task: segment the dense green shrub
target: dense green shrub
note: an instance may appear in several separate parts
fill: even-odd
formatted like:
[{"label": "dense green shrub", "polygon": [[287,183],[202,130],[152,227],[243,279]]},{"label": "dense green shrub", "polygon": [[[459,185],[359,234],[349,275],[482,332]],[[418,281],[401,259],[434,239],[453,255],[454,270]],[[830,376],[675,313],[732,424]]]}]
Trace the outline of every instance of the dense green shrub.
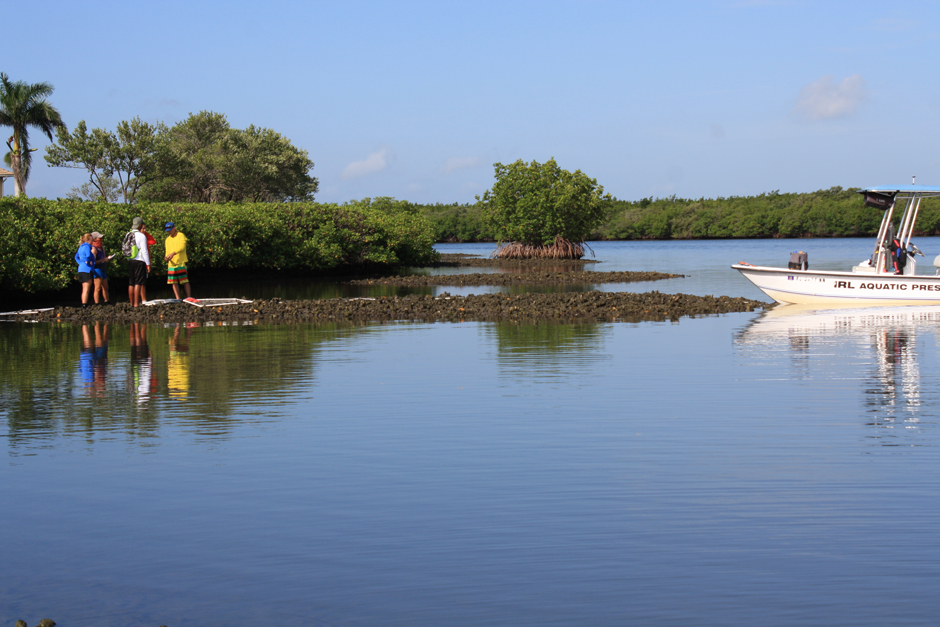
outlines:
[{"label": "dense green shrub", "polygon": [[495,236],[491,227],[484,223],[482,209],[479,204],[437,204],[420,206],[421,211],[431,224],[437,242],[464,242],[495,241]]},{"label": "dense green shrub", "polygon": [[522,159],[510,164],[494,163],[496,183],[479,198],[484,220],[496,233],[499,240],[522,243],[538,247],[553,247],[560,239],[574,243],[583,242],[602,221],[609,196],[604,194],[602,186],[579,170],[572,173],[559,167],[553,158],[542,164],[535,161],[526,164]]},{"label": "dense green shrub", "polygon": [[[407,202],[388,199],[354,201],[342,205],[313,203],[201,204],[159,203],[130,205],[6,197],[0,200],[0,224],[4,224],[6,253],[0,256],[0,290],[30,292],[60,289],[68,285],[77,271],[74,256],[81,234],[96,230],[104,234],[106,250],[117,253],[134,216],[141,215],[158,243],[150,249],[155,273],[165,272],[163,223],[173,220],[188,239],[189,267],[205,269],[254,269],[315,273],[371,264],[421,265],[438,259],[433,247],[434,237],[428,221]],[[120,255],[109,266],[109,276],[126,277],[127,264]]]}]

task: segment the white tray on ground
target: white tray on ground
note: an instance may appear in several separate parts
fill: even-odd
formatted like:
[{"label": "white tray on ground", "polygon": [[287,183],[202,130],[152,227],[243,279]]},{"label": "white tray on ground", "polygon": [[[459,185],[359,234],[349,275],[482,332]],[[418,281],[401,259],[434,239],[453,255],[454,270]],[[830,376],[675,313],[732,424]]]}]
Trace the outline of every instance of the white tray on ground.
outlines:
[{"label": "white tray on ground", "polygon": [[183,303],[199,307],[214,307],[250,303],[254,301],[236,298],[205,298],[192,301],[173,299],[156,299],[143,302],[142,304],[149,306],[169,304],[176,304]]},{"label": "white tray on ground", "polygon": [[54,308],[42,308],[40,309],[30,309],[0,313],[0,316],[27,315],[32,314],[38,314],[38,313],[52,310]]},{"label": "white tray on ground", "polygon": [[142,304],[146,306],[150,306],[170,304],[176,304],[182,302],[181,300],[177,299],[156,299],[152,300],[143,301]]},{"label": "white tray on ground", "polygon": [[235,298],[204,298],[193,301],[178,301],[198,307],[212,307],[250,303],[254,301],[250,300]]}]

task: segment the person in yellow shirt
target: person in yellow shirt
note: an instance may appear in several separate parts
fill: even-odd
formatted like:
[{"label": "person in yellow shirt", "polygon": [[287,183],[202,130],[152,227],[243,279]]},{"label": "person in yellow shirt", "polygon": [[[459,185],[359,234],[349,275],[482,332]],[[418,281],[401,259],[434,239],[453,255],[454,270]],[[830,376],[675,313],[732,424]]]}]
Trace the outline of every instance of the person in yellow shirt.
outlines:
[{"label": "person in yellow shirt", "polygon": [[184,234],[177,230],[173,221],[165,224],[165,231],[168,235],[165,241],[165,259],[168,265],[168,276],[167,283],[172,286],[176,298],[181,299],[180,284],[184,287],[186,295],[186,301],[199,302],[192,298],[186,265],[188,261],[186,249],[187,240]]}]

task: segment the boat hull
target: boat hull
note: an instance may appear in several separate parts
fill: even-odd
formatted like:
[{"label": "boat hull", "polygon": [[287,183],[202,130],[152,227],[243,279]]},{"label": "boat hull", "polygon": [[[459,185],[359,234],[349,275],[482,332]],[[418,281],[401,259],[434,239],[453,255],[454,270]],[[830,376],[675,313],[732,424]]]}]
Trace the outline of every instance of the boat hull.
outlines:
[{"label": "boat hull", "polygon": [[801,270],[735,264],[731,267],[738,271],[768,296],[782,304],[829,304],[838,303],[862,305],[885,305],[940,304],[940,276],[907,275]]}]

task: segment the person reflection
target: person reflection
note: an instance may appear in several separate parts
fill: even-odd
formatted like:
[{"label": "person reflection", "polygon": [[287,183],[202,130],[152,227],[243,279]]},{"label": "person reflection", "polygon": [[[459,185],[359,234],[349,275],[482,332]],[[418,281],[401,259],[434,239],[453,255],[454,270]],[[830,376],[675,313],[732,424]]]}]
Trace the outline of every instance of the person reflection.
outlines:
[{"label": "person reflection", "polygon": [[156,389],[157,383],[156,375],[153,370],[152,357],[147,341],[145,324],[131,323],[130,328],[131,362],[131,384],[135,388],[138,406],[145,406],[149,400],[151,391]]},{"label": "person reflection", "polygon": [[189,346],[189,339],[194,329],[198,327],[198,323],[185,323],[185,334],[183,330],[184,325],[180,323],[176,327],[172,336],[169,340],[168,382],[169,394],[172,398],[184,398],[188,395],[190,379]]},{"label": "person reflection", "polygon": [[90,396],[99,398],[104,396],[107,372],[107,362],[109,335],[109,328],[107,323],[95,322],[94,327],[94,339],[89,325],[82,325],[82,331],[83,339],[80,357],[80,369],[86,393]]}]

